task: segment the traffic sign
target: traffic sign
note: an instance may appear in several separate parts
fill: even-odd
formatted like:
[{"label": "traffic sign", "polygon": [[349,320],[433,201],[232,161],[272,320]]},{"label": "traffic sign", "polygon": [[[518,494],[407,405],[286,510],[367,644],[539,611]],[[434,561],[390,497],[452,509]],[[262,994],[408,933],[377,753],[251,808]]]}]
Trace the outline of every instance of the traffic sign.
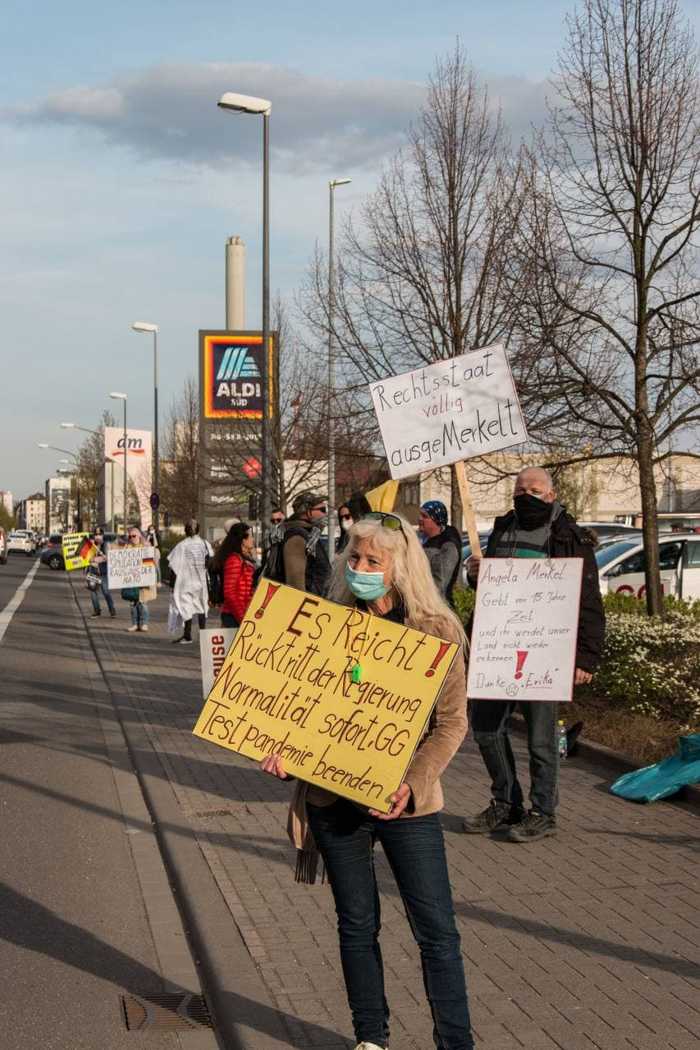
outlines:
[{"label": "traffic sign", "polygon": [[243,471],[249,479],[253,479],[261,475],[262,467],[260,462],[256,457],[252,456],[246,460],[243,465]]}]

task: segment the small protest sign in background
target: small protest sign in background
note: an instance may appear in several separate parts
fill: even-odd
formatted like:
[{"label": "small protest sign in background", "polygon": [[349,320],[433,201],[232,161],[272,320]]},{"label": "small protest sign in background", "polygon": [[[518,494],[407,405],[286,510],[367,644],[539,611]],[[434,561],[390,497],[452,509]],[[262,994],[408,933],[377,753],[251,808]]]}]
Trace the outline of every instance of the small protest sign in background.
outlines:
[{"label": "small protest sign in background", "polygon": [[215,680],[225,661],[226,655],[236,633],[236,628],[219,628],[199,630],[200,653],[202,676],[203,696],[207,697],[211,691]]},{"label": "small protest sign in background", "polygon": [[398,479],[525,442],[528,437],[507,356],[502,346],[495,345],[369,384],[392,478]]},{"label": "small protest sign in background", "polygon": [[132,546],[116,547],[111,544],[107,552],[108,584],[108,589],[138,588],[151,586],[156,584],[156,569],[154,548],[150,546]]},{"label": "small protest sign in background", "polygon": [[469,699],[566,702],[572,699],[583,563],[582,558],[527,559],[483,558],[480,564],[469,660],[467,692]]},{"label": "small protest sign in background", "polygon": [[71,571],[83,569],[89,565],[96,552],[96,547],[92,542],[87,532],[63,533],[62,540],[62,551],[66,570]]},{"label": "small protest sign in background", "polygon": [[399,787],[459,646],[396,623],[262,579],[192,732],[199,737],[258,761],[275,752],[281,756],[288,773],[385,813],[390,809],[390,796]]}]

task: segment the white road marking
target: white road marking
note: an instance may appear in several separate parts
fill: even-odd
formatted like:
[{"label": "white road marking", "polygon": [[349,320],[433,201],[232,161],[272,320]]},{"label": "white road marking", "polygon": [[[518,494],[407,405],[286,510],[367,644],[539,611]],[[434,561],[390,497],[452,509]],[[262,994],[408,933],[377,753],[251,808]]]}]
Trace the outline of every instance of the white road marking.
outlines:
[{"label": "white road marking", "polygon": [[24,598],[26,592],[29,588],[40,565],[40,559],[36,558],[35,563],[17,589],[13,596],[0,614],[0,644],[14,614],[20,606]]}]

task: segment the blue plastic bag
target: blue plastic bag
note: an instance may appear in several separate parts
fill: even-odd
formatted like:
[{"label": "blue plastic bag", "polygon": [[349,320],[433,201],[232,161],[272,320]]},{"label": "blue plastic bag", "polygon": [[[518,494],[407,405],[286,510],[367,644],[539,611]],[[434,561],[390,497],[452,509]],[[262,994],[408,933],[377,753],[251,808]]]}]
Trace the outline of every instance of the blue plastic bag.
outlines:
[{"label": "blue plastic bag", "polygon": [[692,734],[679,738],[676,754],[654,765],[635,770],[620,777],[610,786],[610,792],[620,797],[637,802],[649,802],[665,798],[678,792],[682,787],[700,782],[700,734]]}]

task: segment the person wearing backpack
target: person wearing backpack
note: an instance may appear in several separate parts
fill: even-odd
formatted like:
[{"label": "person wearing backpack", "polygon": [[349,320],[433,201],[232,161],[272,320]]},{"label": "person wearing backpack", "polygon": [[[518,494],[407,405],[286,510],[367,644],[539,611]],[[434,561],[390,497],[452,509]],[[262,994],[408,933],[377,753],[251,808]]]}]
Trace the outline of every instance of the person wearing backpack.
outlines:
[{"label": "person wearing backpack", "polygon": [[273,531],[270,537],[270,545],[261,572],[266,578],[321,596],[325,595],[331,572],[331,568],[326,547],[321,539],[321,531],[327,522],[328,511],[326,497],[307,490],[293,500],[293,515]]}]

